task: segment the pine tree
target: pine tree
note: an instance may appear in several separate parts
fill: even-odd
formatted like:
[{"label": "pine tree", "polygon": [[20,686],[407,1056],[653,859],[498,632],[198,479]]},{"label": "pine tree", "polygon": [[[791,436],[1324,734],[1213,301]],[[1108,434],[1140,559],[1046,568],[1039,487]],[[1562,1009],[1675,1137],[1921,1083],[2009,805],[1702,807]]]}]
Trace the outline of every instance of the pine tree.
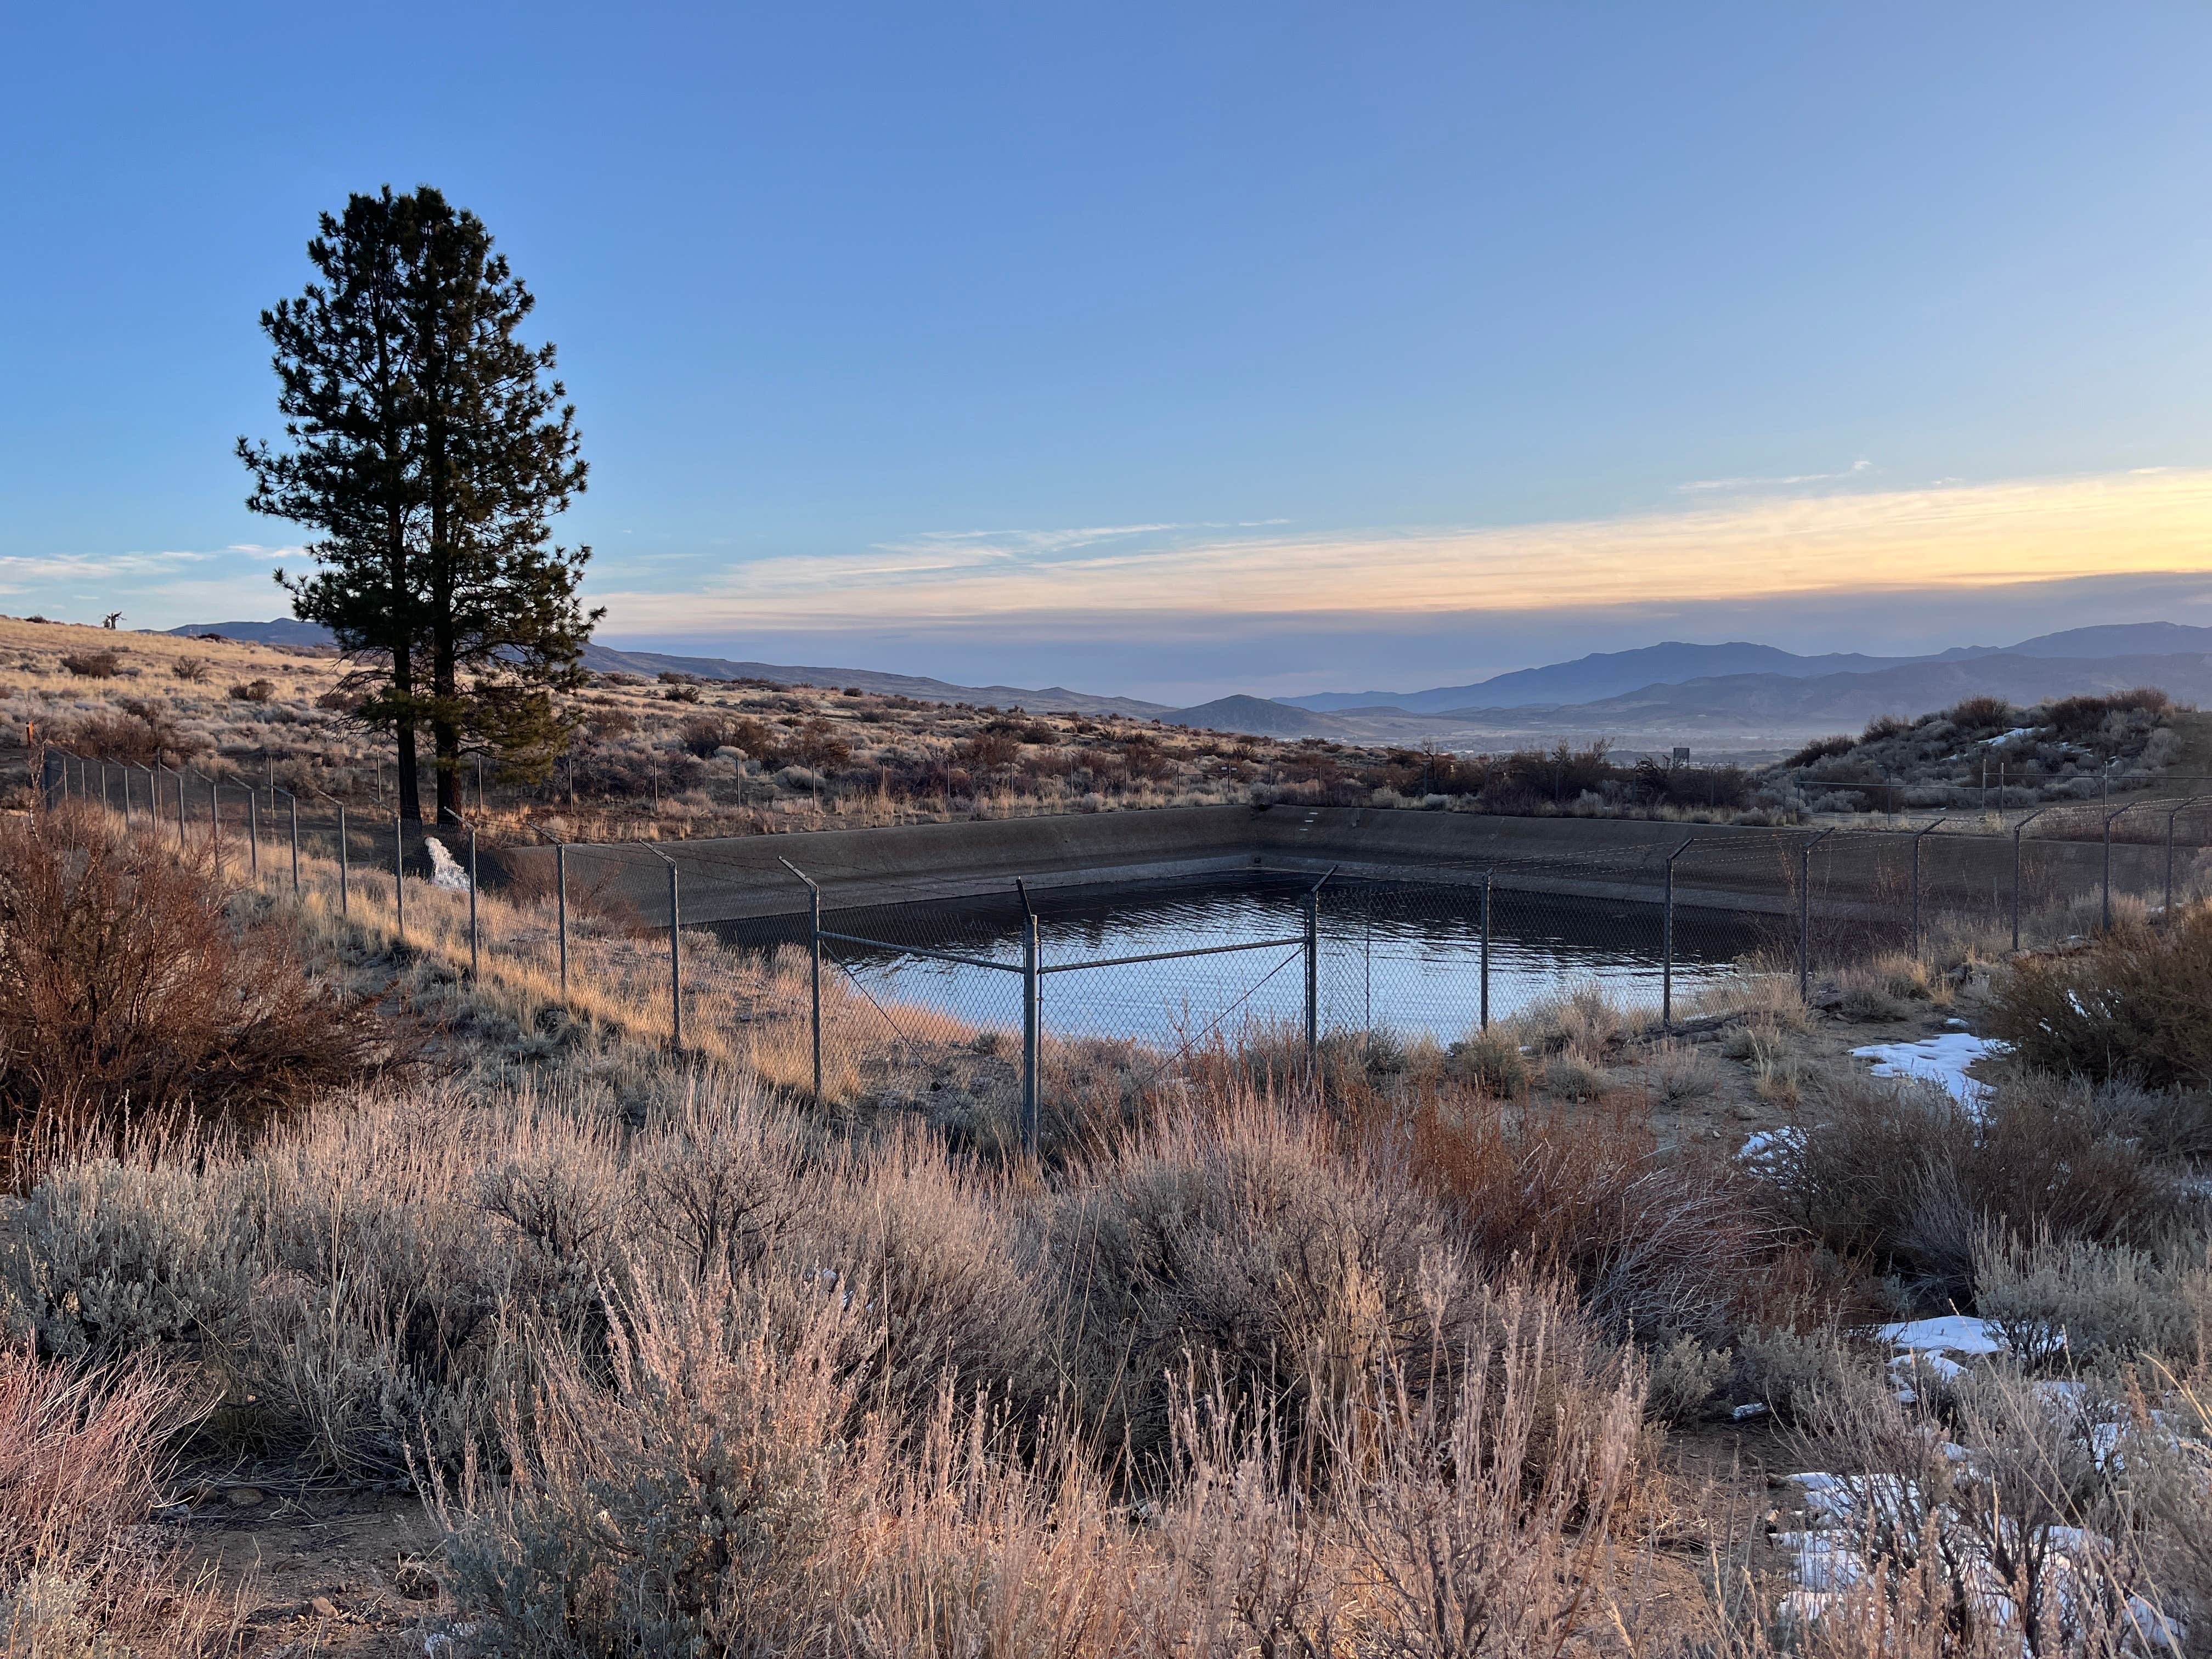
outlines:
[{"label": "pine tree", "polygon": [[[569,734],[551,696],[580,679],[577,661],[599,611],[584,612],[576,594],[589,551],[550,544],[550,521],[586,484],[573,409],[553,379],[554,347],[528,347],[517,334],[535,301],[494,247],[483,222],[426,186],[405,197],[356,198],[309,250],[332,294],[356,260],[336,255],[359,214],[363,234],[388,239],[393,252],[374,313],[398,369],[392,382],[395,471],[374,473],[378,491],[358,489],[358,468],[335,472],[310,460],[330,445],[322,404],[368,404],[369,386],[322,368],[352,332],[317,289],[264,317],[276,351],[291,454],[240,446],[258,481],[252,505],[326,529],[309,550],[320,568],[287,585],[298,617],[325,623],[362,665],[362,718],[391,726],[399,738],[404,811],[420,816],[413,794],[415,731],[427,725],[435,754],[440,821],[459,820],[462,755],[471,746],[498,755],[507,776],[543,777]],[[374,519],[377,538],[356,527]]]},{"label": "pine tree", "polygon": [[407,336],[405,250],[413,241],[411,198],[395,198],[388,187],[380,195],[350,197],[341,219],[325,214],[307,252],[322,280],[261,314],[261,327],[272,341],[289,453],[240,438],[237,453],[255,477],[248,507],[322,532],[308,551],[324,568],[313,611],[361,668],[354,690],[371,691],[357,710],[362,719],[396,732],[401,811],[417,817],[414,667],[421,532],[421,466]]}]

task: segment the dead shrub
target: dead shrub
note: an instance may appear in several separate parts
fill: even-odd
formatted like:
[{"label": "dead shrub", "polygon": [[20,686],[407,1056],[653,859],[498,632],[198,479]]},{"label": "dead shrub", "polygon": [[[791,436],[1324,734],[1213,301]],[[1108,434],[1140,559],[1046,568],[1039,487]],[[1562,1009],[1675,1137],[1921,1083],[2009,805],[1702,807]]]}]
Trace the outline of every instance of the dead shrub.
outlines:
[{"label": "dead shrub", "polygon": [[1010,1212],[995,1201],[989,1180],[972,1160],[951,1158],[941,1142],[905,1125],[881,1148],[839,1166],[818,1210],[801,1225],[808,1246],[802,1258],[819,1278],[866,1302],[873,1315],[865,1334],[872,1349],[865,1365],[875,1395],[902,1425],[919,1425],[944,1387],[964,1399],[991,1398],[1021,1413],[1033,1413],[1050,1393],[1048,1321],[1043,1279],[1024,1265],[1026,1243]]},{"label": "dead shrub", "polygon": [[210,666],[205,659],[192,656],[181,656],[172,662],[171,670],[172,676],[181,682],[196,684],[205,681],[209,675]]},{"label": "dead shrub", "polygon": [[1575,1317],[1542,1293],[1510,1291],[1493,1337],[1470,1353],[1454,1395],[1442,1407],[1400,1367],[1386,1367],[1369,1394],[1329,1421],[1334,1466],[1365,1472],[1344,1494],[1336,1517],[1360,1563],[1371,1621],[1366,1650],[1398,1659],[1566,1652],[1595,1620],[1589,1592],[1607,1563],[1615,1516],[1634,1484],[1643,1403],[1642,1379],[1633,1369],[1561,1393],[1552,1352],[1576,1344]]},{"label": "dead shrub", "polygon": [[1935,1307],[1973,1305],[1975,1240],[1991,1226],[2029,1237],[2046,1229],[2054,1238],[2146,1243],[2179,1222],[2184,1203],[2177,1183],[2143,1152],[2062,1096],[2000,1085],[1978,1111],[1970,1110],[1939,1088],[1854,1077],[1833,1081],[1814,1104],[1814,1120],[1775,1139],[1764,1165],[1778,1211],[1820,1244],[1846,1257],[1865,1260],[1900,1279],[1907,1291]]},{"label": "dead shrub", "polygon": [[113,1115],[136,1118],[191,1105],[204,1115],[244,1125],[370,1069],[380,1054],[375,1023],[367,1010],[342,1006],[302,973],[286,938],[272,929],[234,927],[221,890],[201,867],[179,860],[149,837],[125,835],[88,810],[67,810],[0,824],[0,1129],[18,1138],[40,1122]]},{"label": "dead shrub", "polygon": [[2035,1073],[2007,1080],[2007,1093],[2051,1114],[2069,1114],[2093,1126],[2100,1136],[2112,1136],[2135,1144],[2154,1159],[2199,1160],[2212,1158],[2212,1091],[2146,1088],[2130,1081]]},{"label": "dead shrub", "polygon": [[736,718],[716,711],[687,716],[678,725],[678,743],[686,751],[701,759],[709,758],[725,746],[740,746],[741,722]]},{"label": "dead shrub", "polygon": [[77,723],[70,734],[71,747],[102,758],[137,765],[152,765],[166,755],[185,756],[198,746],[183,736],[166,711],[135,699],[125,702],[119,713],[95,714]]},{"label": "dead shrub", "polygon": [[227,695],[232,699],[258,705],[268,703],[274,696],[276,689],[273,683],[264,678],[257,678],[248,682],[233,684],[228,689]]},{"label": "dead shrub", "polygon": [[636,1170],[642,1222],[696,1282],[750,1272],[760,1265],[804,1217],[818,1210],[823,1195],[790,1123],[765,1109],[758,1088],[749,1082],[708,1096],[694,1084],[681,1105],[654,1127],[660,1133],[650,1156],[638,1160]]},{"label": "dead shrub", "polygon": [[1675,1109],[1711,1099],[1719,1089],[1722,1079],[1719,1066],[1702,1047],[1693,1044],[1680,1044],[1669,1039],[1654,1047],[1648,1058],[1644,1078],[1656,1101]]},{"label": "dead shrub", "polygon": [[1543,1064],[1542,1077],[1545,1091],[1558,1098],[1577,1103],[1601,1100],[1612,1090],[1613,1076],[1599,1060],[1577,1048],[1570,1048],[1551,1055]]},{"label": "dead shrub", "polygon": [[1164,1455],[1170,1441],[1170,1376],[1197,1375],[1242,1411],[1266,1405],[1288,1424],[1302,1423],[1310,1401],[1342,1398],[1352,1380],[1395,1358],[1429,1351],[1440,1324],[1449,1349],[1462,1346],[1475,1296],[1439,1204],[1400,1170],[1378,1168],[1342,1147],[1318,1114],[1279,1097],[1244,1091],[1201,1100],[1179,1115],[1158,1117],[1110,1150],[1074,1168],[1047,1218],[1054,1273],[1062,1286],[1062,1342],[1087,1431],[1100,1445],[1126,1446],[1141,1467]]},{"label": "dead shrub", "polygon": [[832,1286],[781,1307],[744,1285],[638,1297],[614,1322],[607,1382],[574,1359],[554,1359],[532,1398],[506,1408],[501,1444],[507,1480],[475,1465],[435,1503],[462,1595],[497,1618],[509,1650],[545,1654],[787,1653],[812,1650],[836,1584],[827,1558],[836,1533],[841,1472],[860,1380],[842,1364],[861,1314]]},{"label": "dead shrub", "polygon": [[[507,1413],[507,1480],[475,1468],[436,1498],[461,1596],[501,1650],[530,1653],[1054,1654],[1075,1659],[1133,1659],[1140,1654],[1336,1654],[1357,1630],[1362,1652],[1479,1656],[1549,1651],[1601,1627],[1592,1588],[1605,1574],[1642,1449],[1640,1369],[1627,1364],[1569,1385],[1558,1357],[1588,1342],[1574,1315],[1550,1294],[1525,1286],[1495,1297],[1483,1333],[1438,1389],[1426,1364],[1347,1373],[1341,1397],[1314,1401],[1298,1420],[1202,1379],[1173,1390],[1172,1455],[1152,1464],[1134,1510],[1072,1425],[1051,1425],[1031,1443],[1007,1436],[997,1414],[942,1387],[917,1437],[890,1433],[841,1357],[866,1346],[859,1304],[820,1287],[799,1296],[758,1284],[639,1300],[619,1317],[609,1367],[556,1362],[528,1403]],[[1342,1478],[1315,1480],[1316,1457]]]},{"label": "dead shrub", "polygon": [[1472,1032],[1465,1040],[1453,1045],[1449,1052],[1449,1070],[1489,1095],[1504,1099],[1518,1099],[1528,1092],[1531,1070],[1516,1033],[1502,1026]]},{"label": "dead shrub", "polygon": [[82,678],[105,679],[116,678],[122,672],[119,654],[112,648],[65,654],[60,659],[61,665],[71,675]]},{"label": "dead shrub", "polygon": [[1723,1343],[1762,1293],[1779,1240],[1771,1227],[1758,1222],[1735,1173],[1664,1158],[1647,1127],[1622,1112],[1595,1121],[1558,1114],[1474,1105],[1449,1114],[1432,1106],[1415,1117],[1413,1136],[1413,1164],[1447,1203],[1480,1261],[1501,1268],[1515,1261],[1573,1285],[1586,1316],[1615,1335],[1658,1340],[1686,1334]]},{"label": "dead shrub", "polygon": [[2124,924],[2084,951],[2022,960],[1999,979],[1985,1022],[1990,1035],[2012,1044],[2020,1064],[2030,1069],[2100,1079],[2122,1079],[2156,1090],[2212,1088],[2212,906],[2198,906],[2161,930],[2140,923]]},{"label": "dead shrub", "polygon": [[[1832,1527],[1812,1548],[1836,1595],[1811,1625],[1819,1652],[2104,1656],[2180,1650],[2166,1630],[2160,1591],[2145,1571],[2144,1508],[2130,1491],[2140,1439],[2130,1406],[2086,1388],[2059,1402],[2005,1367],[1972,1368],[1899,1395],[1892,1382],[1870,1366],[1813,1401],[1800,1436],[1806,1464],[1834,1473],[1819,1506]],[[1876,1638],[1916,1607],[1923,1617],[1936,1613],[1943,1640],[1913,1648]]]},{"label": "dead shrub", "polygon": [[1647,1016],[1616,1006],[1600,985],[1582,985],[1565,994],[1534,1004],[1516,1021],[1529,1046],[1542,1055],[1572,1049],[1598,1060],[1648,1024]]}]

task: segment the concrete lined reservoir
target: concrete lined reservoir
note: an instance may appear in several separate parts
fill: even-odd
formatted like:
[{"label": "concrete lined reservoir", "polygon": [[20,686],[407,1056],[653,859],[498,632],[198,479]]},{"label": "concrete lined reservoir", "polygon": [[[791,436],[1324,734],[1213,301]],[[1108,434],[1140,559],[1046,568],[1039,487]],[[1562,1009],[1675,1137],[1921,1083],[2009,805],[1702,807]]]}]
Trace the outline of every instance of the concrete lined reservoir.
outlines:
[{"label": "concrete lined reservoir", "polygon": [[[1264,871],[1032,890],[1040,936],[1044,1020],[1057,1038],[1126,1038],[1170,1048],[1261,1024],[1298,1025],[1304,1006],[1304,900],[1313,875]],[[1465,1036],[1481,1016],[1483,950],[1480,888],[1341,879],[1322,885],[1318,911],[1319,1002],[1324,1031],[1382,1030],[1448,1042]],[[824,922],[836,932],[885,941],[884,949],[836,939],[826,948],[860,987],[886,1006],[926,1006],[986,1029],[1018,1024],[1020,976],[925,951],[1019,966],[1025,917],[1018,896],[1006,893],[836,911]],[[1596,984],[1621,1005],[1658,1006],[1663,946],[1660,907],[1643,901],[1494,892],[1490,941],[1490,1010],[1495,1020],[1582,985]],[[1677,907],[1674,987],[1678,1000],[1735,970],[1735,961],[1765,942],[1758,918]],[[799,943],[805,933],[786,917],[717,924],[715,934],[741,949]],[[1211,953],[1136,963],[1121,960],[1202,948]],[[1219,946],[1263,941],[1267,948],[1227,951]]]}]

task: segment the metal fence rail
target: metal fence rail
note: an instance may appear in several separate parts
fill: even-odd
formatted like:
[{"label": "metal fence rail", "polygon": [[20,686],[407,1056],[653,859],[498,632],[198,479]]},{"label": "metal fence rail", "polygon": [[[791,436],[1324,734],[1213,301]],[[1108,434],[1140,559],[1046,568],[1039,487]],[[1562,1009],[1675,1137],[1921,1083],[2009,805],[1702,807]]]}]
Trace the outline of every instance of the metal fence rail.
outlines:
[{"label": "metal fence rail", "polygon": [[[263,890],[287,894],[503,988],[517,1005],[659,1034],[674,1048],[745,1065],[827,1105],[894,1097],[925,1104],[949,1090],[1004,1106],[1009,1134],[1036,1146],[1045,1118],[1129,1075],[1158,1075],[1214,1046],[1246,1043],[1307,1059],[1336,1037],[1451,1039],[1576,985],[1587,971],[1671,1025],[1697,988],[1747,963],[1790,975],[1808,993],[1814,977],[1897,954],[1919,958],[1946,940],[2027,946],[2092,931],[2212,891],[2212,795],[2038,809],[1996,835],[1945,818],[1909,830],[1680,830],[1603,852],[1431,864],[1414,871],[1327,866],[1223,869],[1176,882],[1035,890],[1018,882],[955,899],[825,902],[795,836],[777,898],[715,842],[551,845],[534,861],[507,848],[484,866],[473,825],[426,826],[259,782],[85,757],[47,747],[37,775],[43,803],[82,802]],[[728,915],[738,896],[745,921],[693,922],[690,913]]]}]

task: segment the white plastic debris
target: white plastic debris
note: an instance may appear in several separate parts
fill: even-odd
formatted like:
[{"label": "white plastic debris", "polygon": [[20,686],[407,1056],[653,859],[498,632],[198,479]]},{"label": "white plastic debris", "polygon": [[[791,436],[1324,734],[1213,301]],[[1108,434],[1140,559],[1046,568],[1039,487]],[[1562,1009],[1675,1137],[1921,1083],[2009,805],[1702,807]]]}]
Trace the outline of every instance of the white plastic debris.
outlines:
[{"label": "white plastic debris", "polygon": [[467,873],[444,843],[434,836],[425,836],[424,845],[432,866],[432,884],[441,888],[466,892],[469,886]]}]

